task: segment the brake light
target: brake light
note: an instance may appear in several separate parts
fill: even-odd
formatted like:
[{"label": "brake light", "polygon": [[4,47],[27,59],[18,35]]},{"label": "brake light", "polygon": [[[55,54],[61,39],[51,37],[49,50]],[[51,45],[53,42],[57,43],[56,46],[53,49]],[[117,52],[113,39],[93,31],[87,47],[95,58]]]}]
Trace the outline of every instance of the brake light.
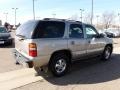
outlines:
[{"label": "brake light", "polygon": [[37,47],[35,43],[29,43],[29,56],[36,57],[37,57]]}]

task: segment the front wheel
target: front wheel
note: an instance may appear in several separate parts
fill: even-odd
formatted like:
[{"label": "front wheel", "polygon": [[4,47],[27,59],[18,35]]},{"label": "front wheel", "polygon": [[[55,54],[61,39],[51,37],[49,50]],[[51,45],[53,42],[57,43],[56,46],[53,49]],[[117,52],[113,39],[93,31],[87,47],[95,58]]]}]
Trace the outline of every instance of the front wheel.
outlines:
[{"label": "front wheel", "polygon": [[69,57],[68,59],[67,55],[63,54],[62,54],[58,54],[54,55],[51,59],[51,60],[49,64],[49,68],[51,72],[52,72],[54,76],[60,77],[66,74],[66,71],[67,73],[70,67]]},{"label": "front wheel", "polygon": [[106,61],[110,59],[112,51],[112,47],[108,46],[106,46],[102,55],[102,59],[100,59]]}]

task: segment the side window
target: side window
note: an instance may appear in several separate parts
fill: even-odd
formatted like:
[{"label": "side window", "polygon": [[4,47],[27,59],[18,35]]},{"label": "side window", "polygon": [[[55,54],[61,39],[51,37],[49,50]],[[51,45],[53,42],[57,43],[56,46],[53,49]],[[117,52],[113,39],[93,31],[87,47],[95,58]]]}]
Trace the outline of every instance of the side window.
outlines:
[{"label": "side window", "polygon": [[89,25],[86,25],[85,29],[86,31],[87,38],[92,38],[96,36],[98,34],[95,28]]},{"label": "side window", "polygon": [[63,37],[65,29],[65,23],[64,22],[50,21],[40,21],[37,27],[35,35],[36,37],[34,38],[59,38]]},{"label": "side window", "polygon": [[70,26],[69,33],[69,37],[72,38],[84,38],[84,34],[83,30],[82,25],[78,24],[71,24]]}]

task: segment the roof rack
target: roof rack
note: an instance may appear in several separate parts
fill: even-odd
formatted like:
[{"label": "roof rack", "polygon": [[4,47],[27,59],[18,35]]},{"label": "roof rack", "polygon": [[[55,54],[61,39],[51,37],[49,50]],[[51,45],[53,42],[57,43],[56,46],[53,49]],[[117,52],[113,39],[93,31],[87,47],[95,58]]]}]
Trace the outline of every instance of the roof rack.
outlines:
[{"label": "roof rack", "polygon": [[71,20],[67,19],[67,21],[75,22],[82,23],[81,21]]},{"label": "roof rack", "polygon": [[55,18],[45,18],[42,20],[60,20],[65,21],[65,19],[61,19]]},{"label": "roof rack", "polygon": [[64,21],[68,21],[75,22],[82,23],[82,22],[74,20],[64,19],[52,18],[45,18],[42,20],[55,20]]}]

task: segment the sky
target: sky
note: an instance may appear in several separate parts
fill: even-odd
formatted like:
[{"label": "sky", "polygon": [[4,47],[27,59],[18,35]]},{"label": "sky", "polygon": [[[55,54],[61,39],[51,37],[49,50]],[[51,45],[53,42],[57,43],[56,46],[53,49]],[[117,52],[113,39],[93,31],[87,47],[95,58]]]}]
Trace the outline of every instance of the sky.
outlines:
[{"label": "sky", "polygon": [[[80,9],[84,9],[83,16],[86,14],[91,12],[91,0],[35,0],[35,9],[36,19],[48,18],[52,18],[54,13],[56,18],[60,18],[64,19],[69,18],[74,15],[78,15],[80,18]],[[11,8],[18,8],[17,11],[17,24],[20,23],[24,23],[25,21],[33,19],[33,11],[32,6],[33,0],[0,0],[0,18],[4,24],[5,20],[6,22],[6,17],[5,13],[8,13],[7,17],[7,21],[11,24],[14,24],[15,22],[15,11]],[[94,2],[94,18],[97,15],[102,15],[105,11],[119,13],[120,11],[120,0],[93,0]]]}]

